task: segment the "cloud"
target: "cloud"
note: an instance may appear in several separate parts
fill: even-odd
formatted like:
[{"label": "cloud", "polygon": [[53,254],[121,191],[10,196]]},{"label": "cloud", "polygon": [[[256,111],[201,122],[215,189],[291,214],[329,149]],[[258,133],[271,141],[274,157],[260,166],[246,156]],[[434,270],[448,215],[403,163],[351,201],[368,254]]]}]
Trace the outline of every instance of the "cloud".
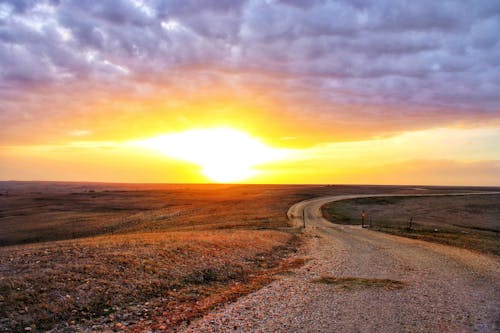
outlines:
[{"label": "cloud", "polygon": [[498,1],[430,1],[405,2],[392,0],[368,1],[259,1],[194,1],[119,0],[105,1],[12,1],[0,2],[0,97],[4,102],[0,107],[0,118],[5,126],[31,124],[31,120],[60,119],[64,113],[82,109],[82,94],[89,94],[98,101],[112,101],[114,95],[130,96],[138,101],[160,94],[167,98],[179,98],[218,88],[278,101],[289,117],[300,119],[316,118],[326,122],[329,127],[340,123],[348,127],[374,128],[381,122],[392,123],[394,129],[415,128],[438,124],[498,119],[500,100],[500,6]]},{"label": "cloud", "polygon": [[69,132],[69,135],[71,136],[82,137],[87,136],[92,133],[90,132],[92,131],[86,130],[76,129]]}]

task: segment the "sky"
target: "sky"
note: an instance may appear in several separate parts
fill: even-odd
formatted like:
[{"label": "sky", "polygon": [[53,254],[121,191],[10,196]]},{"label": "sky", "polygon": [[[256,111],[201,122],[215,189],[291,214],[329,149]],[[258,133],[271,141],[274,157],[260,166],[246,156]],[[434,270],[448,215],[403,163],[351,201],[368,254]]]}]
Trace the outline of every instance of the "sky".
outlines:
[{"label": "sky", "polygon": [[310,183],[476,185],[500,185],[500,0],[465,1],[323,0],[205,0],[148,0],[66,1],[0,0],[0,180],[54,180],[132,182],[183,182]]}]

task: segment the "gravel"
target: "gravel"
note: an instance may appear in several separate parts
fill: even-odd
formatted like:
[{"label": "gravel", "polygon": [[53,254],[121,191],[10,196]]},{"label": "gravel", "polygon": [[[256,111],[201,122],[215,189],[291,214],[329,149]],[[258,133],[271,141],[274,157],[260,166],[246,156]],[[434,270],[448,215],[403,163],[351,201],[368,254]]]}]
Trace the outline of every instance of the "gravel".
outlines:
[{"label": "gravel", "polygon": [[[355,226],[344,226],[332,224],[322,218],[320,208],[324,203],[354,197],[350,196],[334,196],[304,201],[293,206],[289,211],[289,217],[300,226],[304,209],[307,227],[305,233],[308,242],[298,255],[311,258],[305,265],[291,273],[284,275],[265,287],[209,314],[178,330],[184,332],[443,332],[498,332],[500,328],[500,262],[499,258],[453,247],[379,233]],[[322,276],[374,279],[389,279],[401,282],[405,285],[402,289],[384,288],[374,284],[343,286],[318,282]]]}]

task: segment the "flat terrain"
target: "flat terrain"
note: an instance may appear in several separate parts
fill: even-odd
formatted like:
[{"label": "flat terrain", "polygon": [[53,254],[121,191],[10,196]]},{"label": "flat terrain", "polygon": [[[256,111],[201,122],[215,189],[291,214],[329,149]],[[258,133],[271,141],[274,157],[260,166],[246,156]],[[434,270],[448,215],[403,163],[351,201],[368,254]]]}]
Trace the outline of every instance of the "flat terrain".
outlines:
[{"label": "flat terrain", "polygon": [[432,197],[403,197],[361,198],[336,202],[323,206],[323,213],[325,218],[338,224],[361,224],[360,218],[363,211],[366,213],[365,224],[371,224],[373,230],[381,231],[402,236],[437,242],[477,250],[490,254],[500,255],[500,195],[490,195],[486,196],[454,196]]},{"label": "flat terrain", "polygon": [[[448,193],[463,190],[458,188],[438,187],[418,188],[398,186],[373,186],[187,185],[60,183],[40,182],[0,182],[0,331],[53,330],[113,330],[117,331],[168,330],[187,326],[194,319],[210,312],[215,307],[254,291],[276,279],[281,280],[315,255],[314,251],[307,255],[301,244],[317,240],[315,235],[301,233],[297,220],[290,222],[286,214],[288,208],[296,202],[321,196],[360,193]],[[331,277],[316,276],[315,285],[331,285]],[[360,285],[392,282],[356,280]],[[342,283],[352,284],[354,280],[346,279]],[[341,251],[334,255],[341,261]],[[486,190],[479,187],[466,190]]]},{"label": "flat terrain", "polygon": [[136,185],[57,183],[16,183],[3,183],[0,199],[0,250],[0,328],[4,331],[23,331],[27,326],[33,329],[80,330],[94,327],[94,329],[138,330],[142,327],[159,328],[171,327],[202,313],[218,303],[233,299],[268,282],[267,271],[295,264],[281,261],[297,249],[299,240],[284,214],[288,204],[312,195],[307,188],[298,193],[285,187],[259,187],[203,185]]},{"label": "flat terrain", "polygon": [[460,248],[385,234],[356,226],[333,224],[323,218],[321,207],[328,202],[354,197],[340,195],[301,202],[289,209],[289,216],[299,226],[304,215],[307,227],[304,236],[308,241],[299,254],[309,258],[306,264],[259,290],[184,327],[184,332],[498,332],[500,315],[500,263],[499,258]]}]

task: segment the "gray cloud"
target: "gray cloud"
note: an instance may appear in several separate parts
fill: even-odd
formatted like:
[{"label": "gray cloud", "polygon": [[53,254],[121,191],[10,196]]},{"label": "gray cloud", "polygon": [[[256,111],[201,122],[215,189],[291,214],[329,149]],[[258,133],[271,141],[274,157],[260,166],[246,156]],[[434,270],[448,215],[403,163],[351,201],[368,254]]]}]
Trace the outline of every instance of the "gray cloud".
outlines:
[{"label": "gray cloud", "polygon": [[[145,86],[161,85],[189,92],[220,84],[242,90],[257,86],[269,87],[265,93],[281,99],[290,112],[327,115],[328,119],[343,119],[368,113],[372,116],[359,121],[374,121],[393,116],[409,126],[424,115],[429,119],[442,119],[444,109],[450,119],[467,119],[479,114],[500,118],[500,1],[486,0],[477,2],[424,0],[411,2],[390,0],[370,1],[256,1],[194,1],[119,0],[105,1],[5,1],[0,1],[0,77],[1,119],[19,119],[18,110],[23,109],[28,118],[50,117],[50,109],[36,110],[37,101],[45,101],[48,87],[53,87],[53,93],[71,97],[77,89],[96,90],[103,94],[119,91],[129,94],[143,96]],[[296,100],[309,103],[296,108]],[[401,112],[396,117],[389,112]]]}]

